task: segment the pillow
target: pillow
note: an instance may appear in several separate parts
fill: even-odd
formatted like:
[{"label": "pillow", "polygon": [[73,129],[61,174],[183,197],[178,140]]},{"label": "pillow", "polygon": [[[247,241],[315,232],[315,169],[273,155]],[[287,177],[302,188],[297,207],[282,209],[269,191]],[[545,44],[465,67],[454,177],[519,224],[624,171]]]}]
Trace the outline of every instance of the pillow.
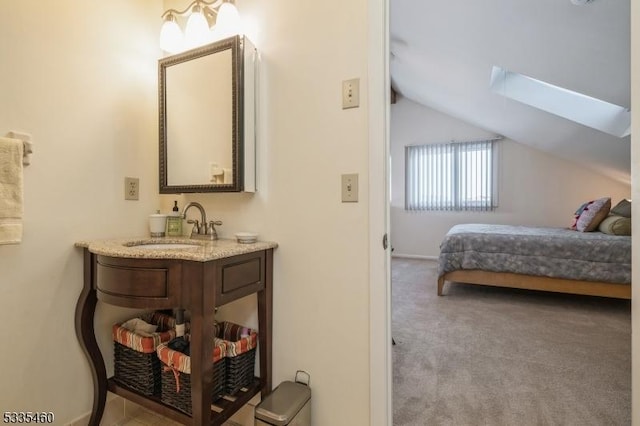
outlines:
[{"label": "pillow", "polygon": [[600,232],[612,235],[624,235],[628,236],[631,235],[631,218],[615,215],[610,215],[600,223],[598,228]]},{"label": "pillow", "polygon": [[628,218],[631,218],[631,200],[627,199],[622,199],[616,206],[611,209],[611,214]]},{"label": "pillow", "polygon": [[601,222],[608,214],[611,208],[611,199],[608,197],[604,197],[599,199],[590,201],[580,206],[574,215],[574,219],[570,228],[582,232],[589,232],[595,230]]}]

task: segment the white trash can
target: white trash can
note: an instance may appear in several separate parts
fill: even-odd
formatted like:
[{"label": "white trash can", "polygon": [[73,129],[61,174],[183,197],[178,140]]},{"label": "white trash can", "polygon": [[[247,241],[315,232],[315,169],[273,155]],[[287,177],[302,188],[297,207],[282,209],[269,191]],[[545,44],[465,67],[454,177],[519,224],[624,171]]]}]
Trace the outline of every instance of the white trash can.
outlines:
[{"label": "white trash can", "polygon": [[311,390],[308,383],[306,384],[297,381],[299,370],[296,374],[296,382],[284,381],[269,395],[260,403],[255,407],[255,426],[311,426]]}]

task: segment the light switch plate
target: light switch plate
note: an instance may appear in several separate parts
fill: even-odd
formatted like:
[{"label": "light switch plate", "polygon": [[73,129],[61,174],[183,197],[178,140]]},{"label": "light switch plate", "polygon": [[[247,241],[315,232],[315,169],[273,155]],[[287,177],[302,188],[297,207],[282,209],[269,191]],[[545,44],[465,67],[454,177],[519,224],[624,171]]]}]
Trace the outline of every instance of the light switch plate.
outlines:
[{"label": "light switch plate", "polygon": [[342,174],[342,202],[358,202],[358,174]]},{"label": "light switch plate", "polygon": [[346,109],[359,107],[359,78],[348,80],[343,81],[342,92],[342,108]]}]

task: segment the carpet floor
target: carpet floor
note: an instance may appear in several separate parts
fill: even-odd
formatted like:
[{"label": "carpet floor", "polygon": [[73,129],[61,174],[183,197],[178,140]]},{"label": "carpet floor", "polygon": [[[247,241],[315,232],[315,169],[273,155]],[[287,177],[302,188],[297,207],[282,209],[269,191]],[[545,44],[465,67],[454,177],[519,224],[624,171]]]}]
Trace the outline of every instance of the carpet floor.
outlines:
[{"label": "carpet floor", "polygon": [[393,409],[394,425],[482,425],[499,426],[554,425],[607,426],[631,424],[631,306],[630,301],[450,283],[445,284],[443,297],[436,295],[436,262],[398,258],[392,260],[392,334],[396,344],[393,348]]}]

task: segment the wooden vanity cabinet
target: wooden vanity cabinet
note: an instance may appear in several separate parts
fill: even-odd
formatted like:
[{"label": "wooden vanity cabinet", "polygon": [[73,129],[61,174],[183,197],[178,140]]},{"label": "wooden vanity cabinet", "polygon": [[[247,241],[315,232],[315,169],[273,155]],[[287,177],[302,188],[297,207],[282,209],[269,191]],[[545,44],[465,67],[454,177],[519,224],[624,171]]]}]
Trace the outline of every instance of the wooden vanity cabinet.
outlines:
[{"label": "wooden vanity cabinet", "polygon": [[[85,247],[84,252],[84,286],[76,307],[76,331],[81,345],[89,361],[94,383],[94,400],[90,425],[98,426],[104,410],[107,390],[181,423],[191,425],[220,425],[260,391],[264,398],[271,390],[272,288],[273,248],[207,261],[196,261],[172,259],[149,259],[114,257],[93,254]],[[93,327],[95,308],[98,300],[104,303],[130,308],[153,309],[185,308],[191,313],[191,383],[193,415],[189,416],[161,402],[160,398],[143,396],[107,378],[104,361],[97,344]],[[254,293],[258,300],[260,377],[256,377],[253,383],[234,397],[224,397],[212,407],[210,398],[212,387],[213,368],[211,360],[214,332],[214,308]]]}]

